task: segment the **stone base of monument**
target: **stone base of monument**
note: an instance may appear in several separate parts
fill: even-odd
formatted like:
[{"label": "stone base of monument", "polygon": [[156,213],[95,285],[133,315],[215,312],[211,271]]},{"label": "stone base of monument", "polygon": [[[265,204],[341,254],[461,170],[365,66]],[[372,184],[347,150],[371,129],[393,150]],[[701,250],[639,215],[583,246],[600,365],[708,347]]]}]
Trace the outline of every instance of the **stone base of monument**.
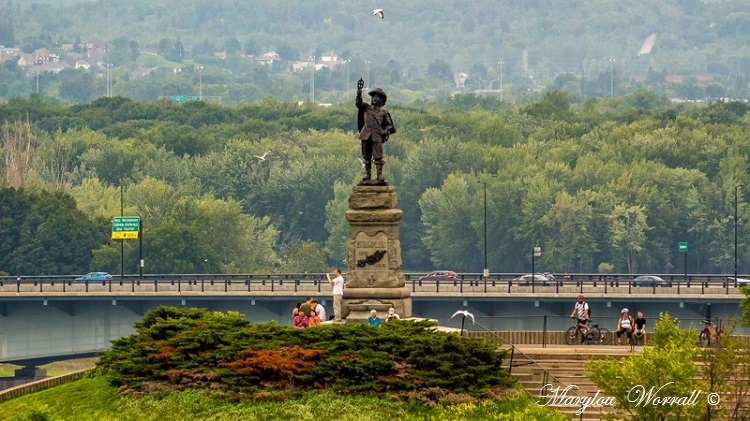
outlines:
[{"label": "stone base of monument", "polygon": [[[342,302],[342,314],[347,323],[365,323],[370,316],[372,310],[376,310],[379,318],[383,318],[387,315],[390,308],[394,308],[396,314],[402,317],[406,317],[411,316],[412,310],[412,303],[411,298],[394,298],[386,298],[378,297],[377,291],[372,292],[373,298],[346,298],[346,290]],[[362,291],[356,291],[361,293]]]},{"label": "stone base of monument", "polygon": [[346,213],[346,218],[350,225],[350,231],[348,245],[348,269],[345,279],[345,286],[342,301],[342,317],[348,322],[366,322],[372,310],[376,310],[382,319],[392,306],[401,317],[412,317],[411,290],[406,286],[403,274],[398,226],[403,214],[397,207],[397,199],[394,186],[386,186],[355,186],[349,199],[349,209]]}]

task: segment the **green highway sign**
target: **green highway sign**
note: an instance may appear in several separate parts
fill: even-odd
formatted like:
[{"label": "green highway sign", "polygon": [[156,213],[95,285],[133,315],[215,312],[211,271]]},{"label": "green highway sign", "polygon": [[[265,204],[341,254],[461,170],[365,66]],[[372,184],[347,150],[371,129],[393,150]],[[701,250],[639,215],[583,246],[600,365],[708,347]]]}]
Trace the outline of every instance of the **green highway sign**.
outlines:
[{"label": "green highway sign", "polygon": [[111,239],[115,240],[116,239],[138,239],[141,221],[139,216],[130,216],[126,217],[114,217],[112,224],[112,234]]},{"label": "green highway sign", "polygon": [[684,253],[688,252],[688,243],[686,242],[679,242],[678,244],[678,248],[679,252]]}]

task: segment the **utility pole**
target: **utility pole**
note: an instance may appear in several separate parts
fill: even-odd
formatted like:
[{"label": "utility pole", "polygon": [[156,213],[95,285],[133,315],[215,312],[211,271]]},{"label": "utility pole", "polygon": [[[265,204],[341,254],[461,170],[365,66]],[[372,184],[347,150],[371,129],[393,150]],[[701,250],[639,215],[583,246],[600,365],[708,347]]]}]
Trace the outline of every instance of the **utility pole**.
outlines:
[{"label": "utility pole", "polygon": [[502,103],[503,101],[503,67],[504,61],[501,60],[499,63],[500,65],[500,99]]},{"label": "utility pole", "polygon": [[738,247],[738,189],[743,186],[743,184],[735,185],[734,192],[734,278],[735,286],[737,285]]},{"label": "utility pole", "polygon": [[203,99],[202,94],[202,72],[203,66],[198,66],[199,74],[199,100],[201,100]]}]

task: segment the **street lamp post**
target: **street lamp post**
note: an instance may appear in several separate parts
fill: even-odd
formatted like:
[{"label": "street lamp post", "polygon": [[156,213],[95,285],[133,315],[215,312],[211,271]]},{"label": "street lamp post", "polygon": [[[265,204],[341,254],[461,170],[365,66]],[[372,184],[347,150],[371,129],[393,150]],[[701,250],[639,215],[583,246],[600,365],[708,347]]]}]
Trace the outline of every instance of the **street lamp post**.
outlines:
[{"label": "street lamp post", "polygon": [[483,224],[484,230],[484,266],[483,275],[485,278],[489,276],[487,246],[487,189],[486,182],[480,181],[483,185],[484,194],[483,198],[484,206],[484,226]]},{"label": "street lamp post", "polygon": [[199,100],[202,100],[202,72],[203,66],[198,66],[199,74]]},{"label": "street lamp post", "polygon": [[368,60],[369,61],[365,61],[366,65],[366,86],[369,90],[370,86],[370,61]]},{"label": "street lamp post", "polygon": [[737,284],[737,277],[738,255],[738,199],[738,189],[744,185],[743,184],[735,185],[734,192],[734,280],[736,286]]},{"label": "street lamp post", "polygon": [[610,97],[613,97],[613,62],[616,60],[614,59],[609,59],[610,65]]},{"label": "street lamp post", "polygon": [[107,98],[111,97],[110,78],[110,72],[108,54],[109,51],[108,46],[105,45],[106,65],[106,96]]},{"label": "street lamp post", "polygon": [[503,101],[503,67],[504,61],[501,61],[499,62],[500,66],[500,99],[502,103]]},{"label": "street lamp post", "polygon": [[314,68],[316,67],[315,62],[315,56],[311,56],[310,59],[310,102],[313,103],[314,101],[314,93],[315,89],[314,85],[315,81],[315,76],[314,74],[316,69]]}]

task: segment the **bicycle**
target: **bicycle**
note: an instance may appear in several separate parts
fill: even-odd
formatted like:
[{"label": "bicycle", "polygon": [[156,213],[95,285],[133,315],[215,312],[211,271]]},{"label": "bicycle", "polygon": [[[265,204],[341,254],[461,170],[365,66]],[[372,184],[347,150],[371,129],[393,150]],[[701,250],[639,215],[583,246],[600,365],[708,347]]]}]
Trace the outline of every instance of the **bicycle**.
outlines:
[{"label": "bicycle", "polygon": [[585,331],[580,327],[578,318],[576,319],[575,324],[568,329],[565,333],[564,340],[567,345],[572,345],[582,343],[591,344],[606,345],[610,343],[612,339],[612,333],[608,329],[601,327],[597,324],[590,324],[590,319],[586,319],[586,323],[591,325]]},{"label": "bicycle", "polygon": [[718,330],[712,328],[711,321],[707,320],[703,322],[705,326],[699,335],[699,342],[700,346],[705,347],[710,346],[712,341],[717,342],[720,340],[721,331],[720,327]]}]

